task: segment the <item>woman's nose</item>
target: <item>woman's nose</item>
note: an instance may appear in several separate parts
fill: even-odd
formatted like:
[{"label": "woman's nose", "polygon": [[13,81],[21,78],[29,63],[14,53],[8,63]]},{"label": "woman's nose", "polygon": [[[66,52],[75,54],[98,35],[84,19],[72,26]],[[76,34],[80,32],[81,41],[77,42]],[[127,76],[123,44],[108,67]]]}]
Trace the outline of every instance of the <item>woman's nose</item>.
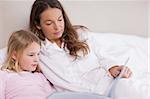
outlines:
[{"label": "woman's nose", "polygon": [[59,29],[61,25],[57,22],[55,22],[55,27],[54,25],[55,30],[59,30]]}]

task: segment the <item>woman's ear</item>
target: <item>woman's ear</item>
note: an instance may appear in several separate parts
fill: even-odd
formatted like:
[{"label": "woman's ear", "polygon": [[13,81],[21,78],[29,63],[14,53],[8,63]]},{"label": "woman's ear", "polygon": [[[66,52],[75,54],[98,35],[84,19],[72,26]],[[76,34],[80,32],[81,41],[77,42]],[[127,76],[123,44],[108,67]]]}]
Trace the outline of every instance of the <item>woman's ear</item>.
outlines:
[{"label": "woman's ear", "polygon": [[17,59],[17,55],[16,51],[13,51],[11,56],[12,58],[12,59],[16,60]]}]

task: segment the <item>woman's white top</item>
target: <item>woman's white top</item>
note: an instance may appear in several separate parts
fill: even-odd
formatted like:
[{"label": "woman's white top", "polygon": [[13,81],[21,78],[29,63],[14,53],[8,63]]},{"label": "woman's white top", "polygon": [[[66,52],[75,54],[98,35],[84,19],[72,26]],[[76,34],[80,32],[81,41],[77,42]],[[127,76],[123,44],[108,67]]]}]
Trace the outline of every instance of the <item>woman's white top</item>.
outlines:
[{"label": "woman's white top", "polygon": [[81,57],[80,57],[75,60],[74,57],[70,56],[68,50],[64,50],[63,48],[64,44],[62,42],[61,48],[56,45],[58,44],[50,42],[46,39],[42,44],[40,58],[40,65],[42,70],[44,74],[54,85],[58,90],[72,91],[81,92],[89,92],[96,93],[102,95],[106,94],[113,79],[108,72],[108,70],[111,66],[118,65],[115,60],[111,57],[106,55],[104,57],[100,46],[97,46],[97,42],[94,39],[91,33],[84,33],[80,35],[80,40],[86,40],[87,44],[88,43],[90,50],[89,54],[85,56],[82,55],[82,52],[79,52],[80,55],[81,53]]}]

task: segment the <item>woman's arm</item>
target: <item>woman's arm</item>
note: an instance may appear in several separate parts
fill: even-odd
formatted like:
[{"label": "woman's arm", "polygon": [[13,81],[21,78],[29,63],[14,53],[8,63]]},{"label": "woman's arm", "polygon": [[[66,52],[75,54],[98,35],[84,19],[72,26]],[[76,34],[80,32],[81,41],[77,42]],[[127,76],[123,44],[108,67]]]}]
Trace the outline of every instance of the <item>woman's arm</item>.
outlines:
[{"label": "woman's arm", "polygon": [[119,75],[122,70],[124,69],[124,71],[125,71],[121,77],[126,78],[130,77],[131,75],[131,71],[128,67],[124,66],[121,66],[119,62],[117,62],[117,60],[113,57],[109,55],[106,54],[108,53],[102,50],[103,48],[103,46],[99,43],[103,43],[101,42],[99,42],[93,37],[97,35],[92,35],[92,33],[89,33],[88,37],[89,39],[89,43],[91,47],[92,51],[94,51],[94,52],[97,57],[99,61],[100,67],[104,68],[107,72],[108,70],[112,77],[113,76],[115,78]]}]

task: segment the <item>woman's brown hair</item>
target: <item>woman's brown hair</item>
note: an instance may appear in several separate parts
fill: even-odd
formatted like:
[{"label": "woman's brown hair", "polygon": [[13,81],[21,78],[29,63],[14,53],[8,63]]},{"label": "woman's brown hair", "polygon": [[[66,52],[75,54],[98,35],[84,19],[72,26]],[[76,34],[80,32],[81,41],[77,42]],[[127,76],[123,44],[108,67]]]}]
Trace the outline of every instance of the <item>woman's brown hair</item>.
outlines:
[{"label": "woman's brown hair", "polygon": [[70,55],[75,57],[75,60],[78,56],[79,58],[78,51],[82,51],[84,56],[85,55],[88,54],[89,50],[89,48],[85,41],[80,41],[79,38],[77,31],[74,29],[64,9],[60,2],[57,0],[36,0],[32,6],[32,8],[30,16],[30,30],[38,36],[41,40],[45,40],[45,36],[42,31],[37,28],[37,25],[40,25],[40,17],[41,13],[48,9],[49,8],[57,8],[61,10],[62,12],[65,24],[65,27],[64,32],[61,38],[60,38],[64,43],[64,50],[67,47],[68,50]]}]

